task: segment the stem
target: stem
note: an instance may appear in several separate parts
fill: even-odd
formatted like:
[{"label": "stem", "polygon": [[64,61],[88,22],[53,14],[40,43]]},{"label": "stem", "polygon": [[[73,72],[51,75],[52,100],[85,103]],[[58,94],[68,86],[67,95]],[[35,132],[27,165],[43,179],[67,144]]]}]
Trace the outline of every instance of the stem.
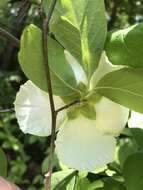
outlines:
[{"label": "stem", "polygon": [[55,106],[53,96],[52,84],[51,79],[49,63],[48,54],[48,40],[49,26],[50,20],[52,16],[57,0],[53,0],[49,9],[48,15],[47,16],[43,18],[43,31],[42,35],[43,43],[43,57],[44,61],[43,61],[45,73],[47,84],[48,91],[49,95],[50,104],[52,117],[52,125],[51,138],[50,147],[49,162],[49,166],[47,174],[45,175],[46,179],[45,182],[45,186],[46,190],[51,190],[51,180],[53,164],[54,151],[55,147],[54,143],[56,135],[56,123],[57,113],[55,109]]},{"label": "stem", "polygon": [[3,113],[14,112],[14,108],[10,108],[8,109],[4,109],[0,110],[0,113]]},{"label": "stem", "polygon": [[76,100],[72,102],[56,110],[57,115],[59,112],[69,108],[77,104],[80,104],[82,102],[80,100]]},{"label": "stem", "polygon": [[47,174],[45,176],[45,189],[47,190],[51,190],[51,179],[53,167],[53,162],[55,146],[54,141],[55,143],[56,133],[56,121],[58,112],[63,111],[61,110],[67,109],[72,106],[81,102],[78,100],[75,101],[68,104],[67,105],[56,110],[55,107],[53,96],[52,83],[51,77],[49,64],[48,49],[48,40],[49,26],[50,20],[52,16],[57,0],[53,0],[49,9],[48,15],[43,17],[43,30],[42,34],[43,52],[43,62],[45,73],[47,85],[48,94],[49,94],[50,105],[52,117],[52,123],[51,140],[50,145],[49,162],[49,166]]},{"label": "stem", "polygon": [[20,45],[20,44],[19,40],[14,36],[7,31],[0,27],[0,35],[4,37],[14,44],[18,49]]}]

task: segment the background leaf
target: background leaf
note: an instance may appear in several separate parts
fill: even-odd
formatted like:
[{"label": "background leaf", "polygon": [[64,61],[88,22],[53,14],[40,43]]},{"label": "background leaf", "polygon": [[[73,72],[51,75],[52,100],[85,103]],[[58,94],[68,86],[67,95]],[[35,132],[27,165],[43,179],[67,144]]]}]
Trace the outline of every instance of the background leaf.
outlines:
[{"label": "background leaf", "polygon": [[143,153],[138,153],[131,155],[126,161],[124,165],[123,174],[125,179],[126,187],[127,185],[127,190],[142,190],[143,186]]},{"label": "background leaf", "polygon": [[78,172],[71,170],[66,170],[68,171],[63,171],[55,172],[52,176],[52,190],[60,190],[58,189],[62,190],[66,190],[67,185],[69,184],[72,179],[76,174]]},{"label": "background leaf", "polygon": [[7,159],[5,154],[1,148],[0,149],[0,176],[5,177],[7,177]]},{"label": "background leaf", "polygon": [[131,139],[127,137],[125,138],[120,139],[117,146],[116,155],[116,162],[121,166],[119,167],[123,168],[123,166],[127,158],[132,154],[136,153],[138,151],[138,147],[135,141],[136,140]]},{"label": "background leaf", "polygon": [[105,48],[106,50],[107,55],[112,64],[119,65],[127,65],[133,67],[137,67],[142,68],[143,66],[143,27],[143,23],[139,24],[137,24],[125,29],[116,31],[117,32],[110,32],[107,39]]},{"label": "background leaf", "polygon": [[111,178],[105,178],[103,179],[104,185],[104,187],[102,188],[97,188],[97,190],[126,190],[126,187],[121,183],[116,181]]},{"label": "background leaf", "polygon": [[143,129],[136,128],[132,128],[130,129],[132,134],[133,134],[133,136],[141,151],[143,151]]}]

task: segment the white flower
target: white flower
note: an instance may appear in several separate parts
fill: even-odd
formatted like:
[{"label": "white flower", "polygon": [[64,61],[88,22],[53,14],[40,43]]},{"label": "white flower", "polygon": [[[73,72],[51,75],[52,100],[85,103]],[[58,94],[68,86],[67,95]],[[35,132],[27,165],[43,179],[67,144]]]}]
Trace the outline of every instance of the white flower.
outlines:
[{"label": "white flower", "polygon": [[75,76],[77,83],[83,82],[86,86],[88,82],[88,81],[85,73],[81,66],[73,56],[66,50],[65,51],[64,50],[65,56],[68,62],[72,68],[75,75]]},{"label": "white flower", "polygon": [[[114,161],[114,156],[116,144],[115,136],[119,135],[122,130],[127,122],[129,113],[129,109],[126,108],[116,103],[115,103],[104,97],[103,97],[95,104],[96,118],[92,120],[87,118],[80,114],[76,118],[72,119],[68,118],[65,112],[60,112],[57,119],[57,129],[58,131],[56,143],[56,152],[59,158],[62,162],[70,167],[80,170],[92,171],[103,167],[110,162]],[[30,81],[29,81],[23,85],[17,95],[15,103],[16,116],[21,129],[26,133],[28,133],[40,136],[46,136],[50,135],[51,131],[51,114],[49,102],[48,94],[44,92],[37,87]],[[105,53],[103,53],[100,63],[102,66],[100,64],[92,79],[90,87],[93,87],[100,77],[107,73],[113,70],[112,65],[107,62]],[[67,59],[72,66],[76,79],[78,80],[77,83],[82,82],[85,84],[87,84],[86,78],[84,73],[76,62],[74,58],[67,52],[65,52]],[[55,103],[57,107],[62,107],[64,104],[60,97],[54,96]],[[121,67],[116,67],[117,70]],[[63,125],[59,124],[63,123]]]},{"label": "white flower", "polygon": [[[49,136],[51,133],[51,114],[49,98],[47,93],[41,90],[30,81],[27,81],[25,84],[20,87],[20,91],[17,94],[16,99],[14,103],[16,115],[21,130],[25,133],[27,133],[40,136]],[[63,106],[64,106],[64,104],[61,98],[56,96],[54,96],[54,101],[57,109]],[[64,120],[65,116],[65,113],[60,113],[57,118],[57,127],[59,127],[60,123]]]},{"label": "white flower", "polygon": [[114,71],[118,70],[126,66],[116,65],[111,64],[111,63],[108,59],[108,57],[107,57],[105,52],[103,52],[101,56],[101,57],[98,67],[94,73],[91,79],[90,84],[90,89],[93,89],[102,77],[108,73]]},{"label": "white flower", "polygon": [[131,128],[139,128],[143,129],[143,114],[136,112],[132,111],[131,114],[131,116],[128,122],[128,126]]},{"label": "white flower", "polygon": [[79,117],[73,120],[69,120],[59,131],[56,142],[56,152],[59,158],[62,162],[70,167],[80,170],[84,170],[91,171],[103,167],[108,163],[113,161],[116,144],[116,142],[115,138],[111,135],[106,135],[98,130],[93,120],[88,119],[82,116],[79,116]]}]

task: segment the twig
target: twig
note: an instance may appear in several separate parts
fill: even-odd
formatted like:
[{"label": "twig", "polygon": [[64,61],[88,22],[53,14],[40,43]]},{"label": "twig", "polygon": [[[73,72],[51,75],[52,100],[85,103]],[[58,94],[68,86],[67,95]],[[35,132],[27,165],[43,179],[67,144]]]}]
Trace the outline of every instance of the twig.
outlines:
[{"label": "twig", "polygon": [[56,135],[56,123],[57,113],[55,109],[54,99],[53,98],[53,94],[51,78],[49,65],[48,54],[48,39],[49,27],[49,23],[55,7],[57,0],[53,0],[49,9],[49,12],[47,16],[44,16],[43,21],[43,31],[42,35],[43,43],[43,55],[44,61],[43,61],[45,73],[47,84],[48,91],[49,95],[50,104],[52,116],[52,124],[51,139],[50,148],[49,161],[49,165],[48,172],[45,176],[46,178],[45,182],[45,186],[46,190],[51,190],[51,180],[53,164],[54,150],[55,149],[54,144],[55,139]]},{"label": "twig", "polygon": [[80,100],[76,100],[72,102],[56,110],[57,114],[61,111],[62,111],[71,107],[77,104],[80,104],[82,102]]},{"label": "twig", "polygon": [[79,100],[77,100],[67,105],[56,110],[55,107],[53,96],[52,84],[50,71],[48,55],[48,40],[49,26],[50,20],[52,16],[57,0],[52,0],[51,3],[51,5],[49,9],[48,15],[46,17],[43,13],[43,30],[42,34],[43,52],[43,57],[44,61],[43,62],[45,73],[47,85],[47,89],[49,94],[50,105],[52,117],[52,123],[51,140],[50,145],[49,162],[49,166],[47,174],[45,176],[45,186],[46,190],[51,190],[51,178],[52,174],[53,162],[55,146],[54,141],[55,143],[56,133],[56,121],[58,112],[63,111],[61,110],[67,109],[72,106],[76,104],[80,103]]},{"label": "twig", "polygon": [[8,109],[2,109],[1,108],[0,113],[3,113],[14,112],[14,108],[10,108]]},{"label": "twig", "polygon": [[9,32],[4,29],[0,27],[0,35],[4,37],[10,41],[12,43],[18,48],[19,48],[20,44],[19,40],[13,35],[9,33]]}]

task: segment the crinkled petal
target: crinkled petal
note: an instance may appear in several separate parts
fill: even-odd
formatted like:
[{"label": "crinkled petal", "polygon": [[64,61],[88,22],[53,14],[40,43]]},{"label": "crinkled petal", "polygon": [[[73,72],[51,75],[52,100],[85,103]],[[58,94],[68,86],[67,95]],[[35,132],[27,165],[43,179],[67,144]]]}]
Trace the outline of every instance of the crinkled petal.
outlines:
[{"label": "crinkled petal", "polygon": [[65,126],[61,128],[60,129],[57,136],[56,145],[56,152],[58,156],[58,157],[63,163],[72,168],[83,171],[92,171],[100,168],[103,167],[110,162],[112,162],[114,158],[114,154],[116,145],[116,141],[114,137],[110,135],[105,135],[96,129],[94,121],[88,119],[84,117],[81,116],[73,120],[69,120]]},{"label": "crinkled petal", "polygon": [[136,112],[132,111],[131,114],[131,116],[128,122],[128,126],[131,128],[142,128],[143,130],[143,114]]},{"label": "crinkled petal", "polygon": [[122,131],[126,124],[128,120],[129,114],[129,109],[110,100],[104,97],[102,97],[102,99],[95,105],[96,113],[96,122],[95,120],[96,126],[97,128],[104,133],[110,134],[117,135]]},{"label": "crinkled petal", "polygon": [[98,67],[94,73],[91,79],[90,84],[90,88],[93,89],[101,78],[108,73],[113,71],[118,70],[126,66],[116,65],[114,65],[109,61],[107,56],[106,55],[105,51],[102,52],[104,53],[102,53],[100,61]]},{"label": "crinkled petal", "polygon": [[78,83],[82,82],[83,83],[86,85],[88,83],[86,75],[82,67],[81,66],[73,56],[66,50],[64,51],[65,55],[65,56],[68,62],[72,68],[77,82]]},{"label": "crinkled petal", "polygon": [[[25,133],[27,133],[39,136],[47,136],[51,134],[51,114],[49,98],[47,93],[41,90],[30,81],[27,81],[25,84],[20,87],[20,91],[17,94],[15,102],[14,101],[16,116],[21,130]],[[54,95],[54,99],[56,107],[58,108],[64,105],[63,101],[58,97]],[[57,122],[57,127],[62,122],[65,116],[63,112],[58,115]]]}]

